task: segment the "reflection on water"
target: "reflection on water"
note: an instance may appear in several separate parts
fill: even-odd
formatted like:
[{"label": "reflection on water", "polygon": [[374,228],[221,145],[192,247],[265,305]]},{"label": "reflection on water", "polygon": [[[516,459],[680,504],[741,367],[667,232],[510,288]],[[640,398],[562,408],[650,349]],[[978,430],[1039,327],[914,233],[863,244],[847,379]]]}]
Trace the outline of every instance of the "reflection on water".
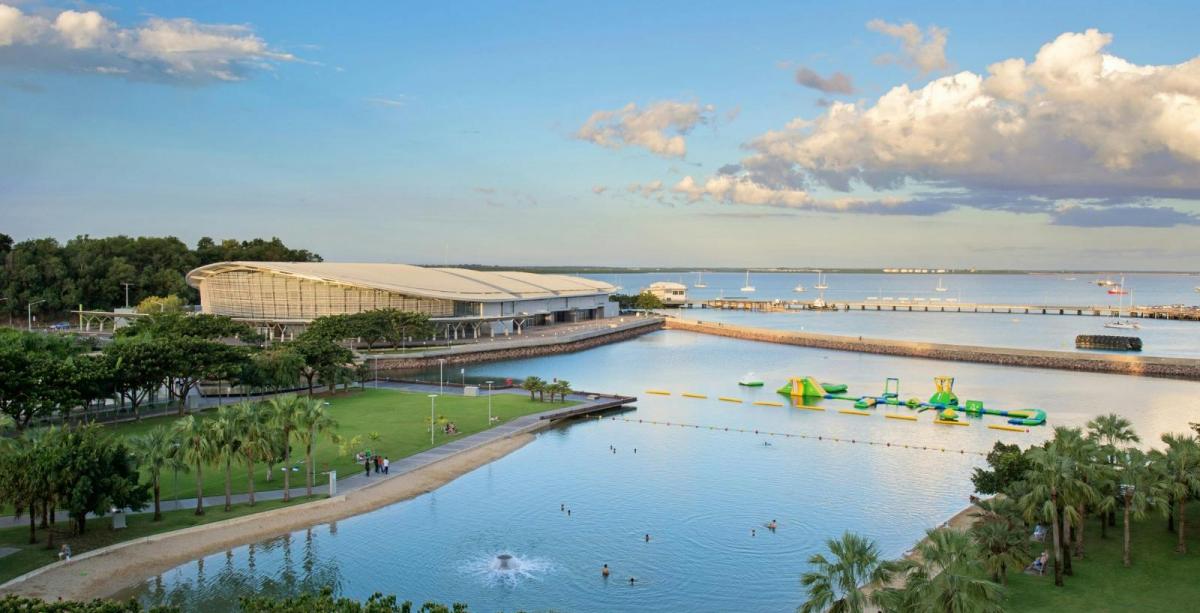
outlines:
[{"label": "reflection on water", "polygon": [[[987,450],[995,440],[1035,443],[1047,435],[1048,427],[1026,434],[988,430],[978,422],[957,429],[933,425],[927,413],[917,423],[749,404],[754,400],[778,399],[772,390],[790,376],[808,374],[849,385],[852,393],[881,393],[885,377],[900,377],[902,397],[930,395],[933,375],[955,375],[960,398],[979,399],[996,408],[1042,407],[1053,424],[1081,425],[1096,415],[1115,410],[1131,419],[1145,441],[1154,441],[1162,431],[1185,431],[1200,383],[954,363],[826,351],[734,340],[676,331],[665,331],[576,354],[475,366],[469,374],[498,378],[532,375],[564,378],[580,389],[633,393],[643,396],[631,418],[908,443],[952,450],[931,452],[591,419],[546,431],[532,444],[419,498],[339,522],[336,534],[323,527],[205,558],[146,581],[135,593],[146,603],[173,602],[194,611],[221,610],[242,593],[289,592],[329,583],[344,595],[364,599],[377,590],[411,600],[463,601],[474,610],[529,610],[610,611],[654,608],[666,611],[723,610],[790,611],[804,598],[798,580],[809,556],[823,549],[823,540],[849,530],[875,538],[885,556],[899,556],[923,534],[966,505],[971,469],[983,460],[952,449]],[[544,565],[520,581],[490,580],[493,565],[501,552]],[[748,370],[759,373],[768,386],[758,389],[739,388],[735,381]],[[653,387],[674,391],[672,396],[644,396]],[[715,401],[718,395],[745,399],[741,405]],[[707,400],[680,397],[684,391],[709,395]],[[780,525],[775,533],[761,528],[773,519]],[[603,563],[613,570],[607,581],[600,574]]]}]

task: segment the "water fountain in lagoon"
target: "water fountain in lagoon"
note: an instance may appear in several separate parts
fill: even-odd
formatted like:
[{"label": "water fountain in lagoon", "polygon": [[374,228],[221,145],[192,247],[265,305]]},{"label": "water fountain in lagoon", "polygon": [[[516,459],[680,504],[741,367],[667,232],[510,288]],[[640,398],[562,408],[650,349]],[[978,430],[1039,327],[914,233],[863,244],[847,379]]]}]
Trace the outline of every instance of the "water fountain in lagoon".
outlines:
[{"label": "water fountain in lagoon", "polygon": [[486,585],[493,586],[514,587],[528,579],[540,579],[551,570],[551,566],[547,561],[531,557],[521,557],[507,551],[496,554],[487,554],[467,562],[460,567],[465,574],[476,576]]}]

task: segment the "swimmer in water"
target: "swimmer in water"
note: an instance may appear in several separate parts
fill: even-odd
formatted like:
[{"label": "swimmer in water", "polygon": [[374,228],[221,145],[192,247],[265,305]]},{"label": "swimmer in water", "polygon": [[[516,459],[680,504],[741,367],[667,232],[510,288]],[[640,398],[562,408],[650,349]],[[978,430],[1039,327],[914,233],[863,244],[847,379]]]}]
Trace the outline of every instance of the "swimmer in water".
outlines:
[{"label": "swimmer in water", "polygon": [[647,534],[645,534],[645,542],[649,542],[650,540],[650,536],[647,532]]},{"label": "swimmer in water", "polygon": [[771,530],[771,531],[775,531],[777,528],[777,524],[776,520],[773,519],[768,525],[767,523],[767,528]]},{"label": "swimmer in water", "polygon": [[635,584],[636,580],[634,577],[630,577],[629,582],[631,586]]},{"label": "swimmer in water", "polygon": [[751,530],[751,535],[752,537],[756,536],[756,530],[754,529]]},{"label": "swimmer in water", "polygon": [[771,446],[771,443],[767,441],[764,440],[763,443],[764,446]]},{"label": "swimmer in water", "polygon": [[607,564],[604,564],[602,570],[602,577],[606,578],[610,576],[610,571]]}]

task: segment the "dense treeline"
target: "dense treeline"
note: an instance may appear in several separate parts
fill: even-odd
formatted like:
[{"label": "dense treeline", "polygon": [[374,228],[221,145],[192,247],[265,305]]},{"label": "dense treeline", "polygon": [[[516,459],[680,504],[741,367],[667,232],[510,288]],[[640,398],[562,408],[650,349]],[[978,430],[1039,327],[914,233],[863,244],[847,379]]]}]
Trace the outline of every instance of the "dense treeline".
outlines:
[{"label": "dense treeline", "polygon": [[219,242],[207,237],[200,239],[194,249],[174,237],[135,237],[120,236],[101,238],[79,236],[62,244],[54,238],[33,239],[15,243],[9,236],[0,233],[0,299],[0,312],[11,316],[24,315],[28,304],[41,301],[33,307],[35,313],[63,313],[82,305],[90,309],[108,310],[125,305],[125,283],[129,283],[129,305],[136,305],[145,297],[177,295],[192,303],[197,301],[196,292],[185,283],[184,275],[195,267],[215,262],[233,260],[262,261],[321,261],[320,256],[307,250],[289,248],[278,238],[241,241],[230,239]]},{"label": "dense treeline", "polygon": [[[1200,495],[1200,442],[1194,434],[1164,434],[1161,448],[1144,451],[1135,446],[1140,440],[1129,420],[1112,413],[1089,421],[1086,429],[1059,426],[1050,440],[1027,448],[997,442],[987,458],[988,468],[975,468],[972,480],[977,493],[995,495],[979,503],[974,524],[965,531],[943,526],[929,531],[912,558],[894,562],[880,561],[878,547],[866,538],[850,533],[827,542],[830,555],[816,554],[809,561],[813,568],[800,579],[810,596],[797,612],[808,613],[831,610],[861,613],[874,607],[887,612],[1001,612],[1009,574],[1026,570],[1053,575],[1053,585],[1061,588],[1074,573],[1073,561],[1085,558],[1085,521],[1089,516],[1099,520],[1100,538],[1108,538],[1108,528],[1121,524],[1124,567],[1132,566],[1131,533],[1134,521],[1156,513],[1167,519],[1167,529],[1176,533],[1176,554],[1187,555],[1187,504]],[[889,586],[871,591],[857,589],[868,583]]]}]

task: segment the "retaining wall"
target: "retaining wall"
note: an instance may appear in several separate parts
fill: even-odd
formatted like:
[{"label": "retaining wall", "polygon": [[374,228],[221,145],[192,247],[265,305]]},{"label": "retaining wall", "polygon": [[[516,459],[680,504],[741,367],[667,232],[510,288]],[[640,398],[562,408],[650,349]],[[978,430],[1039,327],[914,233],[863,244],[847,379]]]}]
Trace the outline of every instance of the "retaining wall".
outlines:
[{"label": "retaining wall", "polygon": [[1200,380],[1200,360],[1196,359],[1107,354],[1094,354],[1058,351],[960,345],[831,335],[766,329],[715,323],[669,319],[664,326],[668,329],[676,329],[741,339],[835,350],[1002,365],[1196,380]]},{"label": "retaining wall", "polygon": [[663,328],[663,318],[647,318],[641,321],[628,322],[614,329],[595,330],[564,338],[546,337],[526,340],[522,339],[506,340],[493,347],[456,346],[449,350],[424,352],[416,356],[394,355],[369,356],[365,358],[368,363],[374,362],[379,370],[413,370],[437,367],[440,360],[445,360],[446,365],[466,364],[527,358],[568,353],[617,342],[652,332]]}]

